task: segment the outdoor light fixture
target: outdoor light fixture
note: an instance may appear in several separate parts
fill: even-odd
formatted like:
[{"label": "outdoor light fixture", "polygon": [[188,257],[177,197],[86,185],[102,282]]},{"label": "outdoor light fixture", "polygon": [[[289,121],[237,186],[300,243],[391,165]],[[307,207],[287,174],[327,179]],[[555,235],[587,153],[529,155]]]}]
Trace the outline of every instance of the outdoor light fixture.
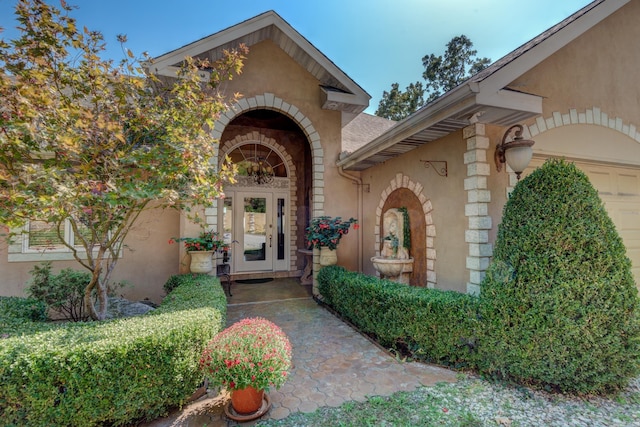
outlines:
[{"label": "outdoor light fixture", "polygon": [[251,161],[250,165],[247,169],[248,175],[254,178],[255,182],[258,184],[264,184],[271,183],[274,178],[274,172],[272,166],[264,159],[260,158],[256,158]]},{"label": "outdoor light fixture", "polygon": [[[502,163],[506,163],[516,174],[518,181],[522,173],[527,167],[532,157],[532,146],[536,143],[532,140],[527,140],[523,139],[522,134],[524,129],[522,125],[517,124],[510,127],[505,133],[500,144],[497,145],[495,153],[495,161],[498,173],[502,168]],[[505,141],[513,129],[517,129],[512,140],[508,142]]]}]

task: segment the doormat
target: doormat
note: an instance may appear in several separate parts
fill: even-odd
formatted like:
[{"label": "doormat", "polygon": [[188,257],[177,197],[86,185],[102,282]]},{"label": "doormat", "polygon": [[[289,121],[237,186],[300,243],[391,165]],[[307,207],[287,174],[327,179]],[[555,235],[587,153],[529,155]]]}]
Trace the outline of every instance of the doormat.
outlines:
[{"label": "doormat", "polygon": [[233,281],[239,284],[258,284],[270,282],[274,280],[273,278],[257,278],[253,279],[241,279],[235,280]]}]

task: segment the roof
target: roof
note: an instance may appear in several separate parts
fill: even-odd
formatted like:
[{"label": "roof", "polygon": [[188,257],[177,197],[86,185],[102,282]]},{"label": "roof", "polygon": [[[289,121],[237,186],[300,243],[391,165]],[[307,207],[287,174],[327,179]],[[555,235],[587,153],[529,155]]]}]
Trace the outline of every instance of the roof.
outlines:
[{"label": "roof", "polygon": [[359,114],[368,107],[371,96],[280,16],[275,11],[269,11],[248,20],[154,58],[150,69],[155,73],[174,77],[180,64],[186,56],[207,58],[213,61],[221,57],[224,49],[228,50],[242,43],[249,47],[268,39],[277,45],[295,61],[315,77],[320,83],[322,108]]},{"label": "roof", "polygon": [[508,54],[477,74],[414,113],[352,153],[340,159],[337,164],[346,170],[363,170],[403,154],[420,146],[463,128],[476,121],[504,126],[508,126],[542,114],[542,96],[524,93],[508,88],[509,84],[616,11],[631,0],[595,0],[569,17]]},{"label": "roof", "polygon": [[384,132],[398,123],[395,121],[362,112],[342,128],[342,148],[343,152],[352,152],[384,133]]}]

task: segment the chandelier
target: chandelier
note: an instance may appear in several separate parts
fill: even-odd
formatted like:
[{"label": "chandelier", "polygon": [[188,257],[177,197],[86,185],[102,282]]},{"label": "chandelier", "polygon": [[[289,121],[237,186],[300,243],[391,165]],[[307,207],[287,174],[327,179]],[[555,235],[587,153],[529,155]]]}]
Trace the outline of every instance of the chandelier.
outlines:
[{"label": "chandelier", "polygon": [[273,168],[266,159],[257,157],[249,160],[249,164],[247,168],[248,177],[249,176],[253,178],[257,184],[267,184],[272,182],[274,178],[274,173]]}]

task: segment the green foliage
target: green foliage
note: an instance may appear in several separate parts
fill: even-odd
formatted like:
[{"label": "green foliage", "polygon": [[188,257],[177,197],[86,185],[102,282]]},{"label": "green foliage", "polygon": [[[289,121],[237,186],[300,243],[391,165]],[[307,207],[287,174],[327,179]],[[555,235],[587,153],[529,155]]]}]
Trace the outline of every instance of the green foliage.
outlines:
[{"label": "green foliage", "polygon": [[398,209],[403,215],[403,238],[404,242],[403,244],[404,248],[410,251],[411,247],[411,232],[410,219],[407,207],[399,207]]},{"label": "green foliage", "polygon": [[[419,81],[410,84],[404,92],[400,90],[398,83],[393,83],[389,92],[384,91],[375,114],[392,120],[402,120],[426,104],[434,100],[485,68],[490,64],[490,58],[476,58],[477,51],[473,49],[473,42],[463,34],[452,38],[447,44],[444,56],[431,54],[423,57],[422,62],[425,69],[422,76],[426,82],[425,86]],[[425,101],[425,92],[428,96]]]},{"label": "green foliage", "polygon": [[[45,304],[47,308],[57,313],[65,319],[73,321],[81,321],[88,319],[88,314],[85,309],[84,302],[84,291],[91,281],[91,274],[85,271],[79,271],[68,268],[62,270],[56,275],[51,273],[51,262],[45,262],[40,266],[36,265],[30,272],[32,276],[31,280],[26,290],[27,294]],[[112,295],[116,289],[124,286],[124,282],[118,282],[108,287],[108,294]]]},{"label": "green foliage", "polygon": [[76,321],[85,320],[87,315],[84,309],[84,290],[91,280],[91,275],[87,272],[75,271],[71,269],[62,270],[58,275],[51,274],[51,262],[47,262],[40,266],[35,265],[31,272],[32,278],[26,290],[27,294],[36,299],[42,302],[50,309],[62,315],[66,318]]},{"label": "green foliage", "polygon": [[425,69],[423,76],[426,82],[426,89],[430,94],[427,99],[427,103],[437,98],[446,92],[456,87],[467,78],[476,74],[485,68],[490,64],[490,58],[476,58],[477,51],[473,48],[473,44],[469,38],[464,35],[460,35],[452,38],[447,44],[444,55],[437,56],[433,54],[427,55],[422,58],[422,62]]},{"label": "green foliage", "polygon": [[[224,109],[227,101],[218,85],[240,71],[246,48],[242,46],[228,52],[217,62],[185,58],[176,78],[158,77],[142,65],[153,61],[145,56],[139,60],[127,49],[127,57],[118,63],[100,58],[106,47],[102,35],[77,24],[69,14],[74,9],[61,1],[61,10],[44,1],[20,0],[15,5],[21,36],[13,40],[0,40],[0,194],[0,223],[21,230],[27,222],[37,220],[51,224],[58,235],[56,242],[64,245],[77,261],[93,275],[84,296],[86,307],[93,319],[103,319],[106,313],[107,284],[121,253],[126,235],[133,227],[142,211],[150,206],[188,210],[193,205],[210,206],[220,194],[222,182],[234,176],[235,167],[225,164],[220,168],[214,160],[217,148],[211,132],[215,120]],[[67,222],[73,231],[75,242],[65,241],[62,231]],[[211,70],[207,82],[201,79],[202,70]],[[90,298],[94,288],[98,299],[97,308]]]},{"label": "green foliage", "polygon": [[585,175],[572,164],[555,160],[548,162],[518,184],[506,204],[495,247],[493,260],[483,282],[480,300],[483,326],[479,339],[481,369],[486,374],[566,392],[587,393],[605,392],[623,387],[640,372],[640,329],[638,296],[623,243],[597,194]]},{"label": "green foliage", "polygon": [[[163,313],[197,308],[214,307],[226,318],[226,308],[227,300],[218,278],[205,274],[183,274],[170,277],[167,283],[171,282],[175,284],[173,288],[164,299],[160,307],[148,313],[148,315],[155,315]],[[165,290],[169,288],[166,284]]]},{"label": "green foliage", "polygon": [[172,238],[168,243],[183,242],[184,245],[187,251],[216,251],[219,249],[228,248],[228,245],[225,244],[224,239],[218,232],[212,230],[210,231],[202,231],[198,237],[190,237]]},{"label": "green foliage", "polygon": [[332,249],[336,249],[342,237],[348,233],[351,226],[353,225],[354,229],[358,229],[357,219],[351,218],[348,220],[344,220],[340,217],[320,216],[312,219],[309,225],[306,229],[305,239],[308,244],[308,249],[326,247]]},{"label": "green foliage", "polygon": [[71,323],[61,325],[47,331],[0,340],[0,415],[3,425],[43,426],[48,425],[82,426],[107,425],[130,425],[140,419],[151,419],[166,414],[169,408],[183,405],[202,380],[199,359],[205,346],[225,323],[226,298],[218,280],[209,276],[190,281],[175,289],[151,315],[105,322]]},{"label": "green foliage", "polygon": [[390,91],[383,91],[382,97],[379,103],[378,108],[375,113],[378,116],[397,121],[401,120],[419,109],[424,103],[424,88],[422,83],[418,81],[407,86],[405,91],[400,90],[397,82],[392,84]]},{"label": "green foliage", "polygon": [[46,305],[40,301],[34,298],[10,297],[0,297],[0,327],[2,322],[9,321],[17,321],[23,322],[25,321],[38,322],[47,321],[47,316]]},{"label": "green foliage", "polygon": [[322,268],[318,274],[319,290],[325,302],[362,331],[374,337],[383,346],[410,352],[412,356],[427,361],[455,367],[474,366],[474,337],[477,318],[477,299],[472,296],[455,292],[413,287],[348,271],[336,265]]}]

